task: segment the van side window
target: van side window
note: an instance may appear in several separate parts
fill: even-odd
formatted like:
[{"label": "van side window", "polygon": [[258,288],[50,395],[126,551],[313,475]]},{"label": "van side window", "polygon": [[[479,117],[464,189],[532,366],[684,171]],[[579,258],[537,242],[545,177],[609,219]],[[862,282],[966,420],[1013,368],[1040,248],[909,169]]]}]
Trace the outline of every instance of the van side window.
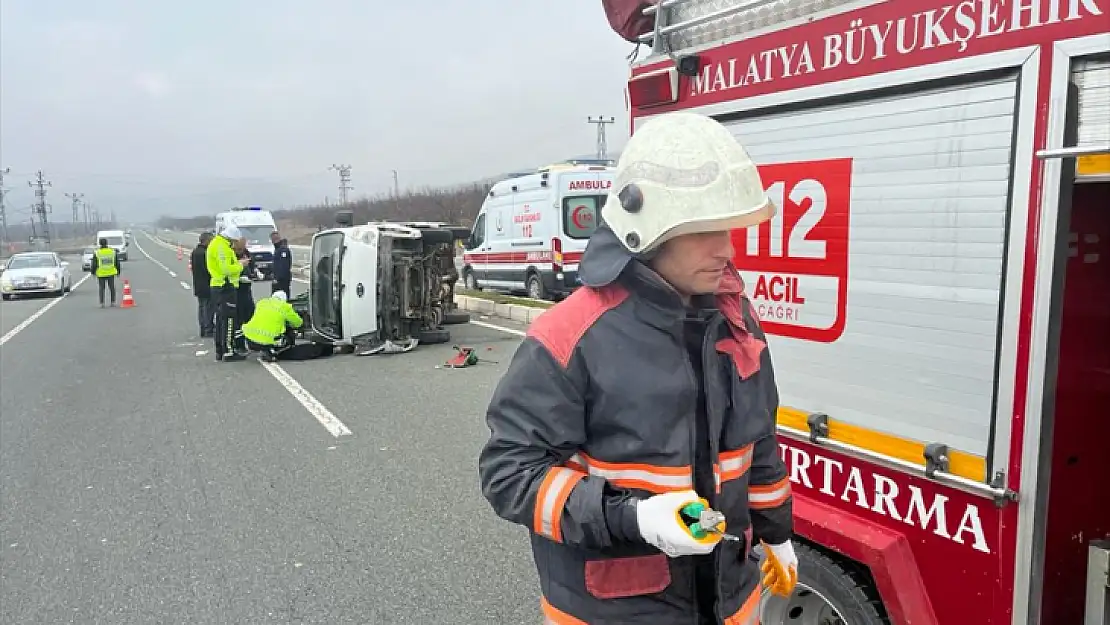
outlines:
[{"label": "van side window", "polygon": [[596,229],[598,221],[598,212],[605,200],[605,196],[573,196],[563,198],[563,229],[567,237],[574,239],[588,239]]}]

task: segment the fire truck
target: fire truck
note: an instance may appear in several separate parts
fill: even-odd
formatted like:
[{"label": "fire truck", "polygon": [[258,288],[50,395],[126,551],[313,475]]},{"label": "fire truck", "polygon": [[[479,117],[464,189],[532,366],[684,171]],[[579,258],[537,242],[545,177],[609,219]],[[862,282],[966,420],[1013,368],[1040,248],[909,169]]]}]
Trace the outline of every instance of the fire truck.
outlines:
[{"label": "fire truck", "polygon": [[752,156],[780,213],[770,222],[733,234],[737,265],[769,338],[780,388],[779,439],[793,489],[800,583],[790,599],[763,598],[762,623],[965,625],[1106,623],[1110,511],[1110,70],[1110,0],[603,0],[610,26],[637,47],[626,90],[633,134],[646,119],[681,109],[710,115],[730,128]]}]

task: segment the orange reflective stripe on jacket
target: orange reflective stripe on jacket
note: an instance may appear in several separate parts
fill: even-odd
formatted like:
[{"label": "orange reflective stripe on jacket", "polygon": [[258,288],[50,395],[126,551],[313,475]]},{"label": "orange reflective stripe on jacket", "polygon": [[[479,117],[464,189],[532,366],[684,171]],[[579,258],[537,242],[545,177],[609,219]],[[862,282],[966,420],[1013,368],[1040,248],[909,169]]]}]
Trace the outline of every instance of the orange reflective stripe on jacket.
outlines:
[{"label": "orange reflective stripe on jacket", "polygon": [[783,504],[791,496],[791,488],[788,476],[768,485],[750,485],[749,490],[749,507],[755,509],[762,509],[773,508]]},{"label": "orange reflective stripe on jacket", "polygon": [[541,597],[541,605],[544,617],[543,625],[589,625],[584,621],[576,618],[550,605],[545,597]]},{"label": "orange reflective stripe on jacket", "polygon": [[566,467],[556,466],[549,469],[538,491],[534,512],[533,527],[534,532],[557,542],[562,542],[561,521],[565,504],[573,488],[578,481],[586,477],[585,473]]},{"label": "orange reflective stripe on jacket", "polygon": [[659,493],[693,489],[692,470],[690,466],[671,467],[638,463],[620,463],[601,461],[590,457],[580,452],[573,456],[566,462],[567,466],[586,472],[590,475],[603,478],[611,484],[620,488],[639,489],[658,494]]},{"label": "orange reflective stripe on jacket", "polygon": [[759,625],[759,603],[762,589],[758,584],[755,589],[745,601],[737,612],[725,619],[724,625]]},{"label": "orange reflective stripe on jacket", "polygon": [[754,446],[750,444],[736,450],[721,452],[719,456],[719,461],[714,467],[714,471],[718,493],[722,483],[740,478],[749,471],[752,465]]}]

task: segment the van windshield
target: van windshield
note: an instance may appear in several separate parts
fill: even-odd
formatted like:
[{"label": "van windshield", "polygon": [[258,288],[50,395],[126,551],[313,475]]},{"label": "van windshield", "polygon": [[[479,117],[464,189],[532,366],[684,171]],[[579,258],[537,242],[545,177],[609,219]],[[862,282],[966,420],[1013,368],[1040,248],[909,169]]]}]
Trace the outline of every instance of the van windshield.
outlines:
[{"label": "van windshield", "polygon": [[310,285],[310,318],[314,330],[333,339],[342,337],[342,322],[340,314],[341,281],[340,268],[344,235],[340,233],[330,233],[314,237],[311,259],[313,264]]},{"label": "van windshield", "polygon": [[605,196],[597,195],[589,196],[575,196],[565,197],[563,201],[563,229],[567,237],[574,239],[587,239],[593,234],[597,227],[599,210],[605,201]]},{"label": "van windshield", "polygon": [[124,238],[119,236],[106,236],[108,237],[103,237],[106,241],[108,246],[113,247],[121,247],[125,245]]}]

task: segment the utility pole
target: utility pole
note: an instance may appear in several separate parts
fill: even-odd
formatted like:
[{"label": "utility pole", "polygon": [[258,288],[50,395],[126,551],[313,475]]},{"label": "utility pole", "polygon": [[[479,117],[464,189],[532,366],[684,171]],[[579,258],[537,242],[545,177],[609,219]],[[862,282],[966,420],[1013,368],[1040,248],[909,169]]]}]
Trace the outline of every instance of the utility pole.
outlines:
[{"label": "utility pole", "polygon": [[84,193],[66,193],[65,195],[72,200],[72,212],[71,223],[72,235],[76,236],[78,229],[77,225],[81,217],[81,211],[80,207]]},{"label": "utility pole", "polygon": [[607,155],[606,125],[615,123],[615,118],[611,116],[607,118],[600,116],[596,118],[589,116],[588,123],[597,125],[597,137],[596,142],[597,158],[601,160],[607,160]]},{"label": "utility pole", "polygon": [[399,192],[398,173],[395,169],[390,171],[392,172],[394,197],[399,199]]},{"label": "utility pole", "polygon": [[10,168],[5,168],[0,171],[0,241],[7,244],[9,240],[7,225],[7,221],[5,200],[5,196],[7,191],[3,183],[4,176],[10,172]]},{"label": "utility pole", "polygon": [[351,173],[352,166],[348,165],[341,165],[333,164],[329,169],[338,172],[340,180],[339,186],[339,190],[342,206],[346,207],[348,203],[348,192],[354,188],[350,185]]},{"label": "utility pole", "polygon": [[49,204],[46,202],[47,188],[53,185],[51,182],[45,179],[43,172],[39,170],[36,175],[36,179],[27,183],[33,188],[36,198],[36,202],[34,206],[34,212],[39,218],[43,236],[48,244],[50,243],[50,237],[48,215],[50,208]]}]

